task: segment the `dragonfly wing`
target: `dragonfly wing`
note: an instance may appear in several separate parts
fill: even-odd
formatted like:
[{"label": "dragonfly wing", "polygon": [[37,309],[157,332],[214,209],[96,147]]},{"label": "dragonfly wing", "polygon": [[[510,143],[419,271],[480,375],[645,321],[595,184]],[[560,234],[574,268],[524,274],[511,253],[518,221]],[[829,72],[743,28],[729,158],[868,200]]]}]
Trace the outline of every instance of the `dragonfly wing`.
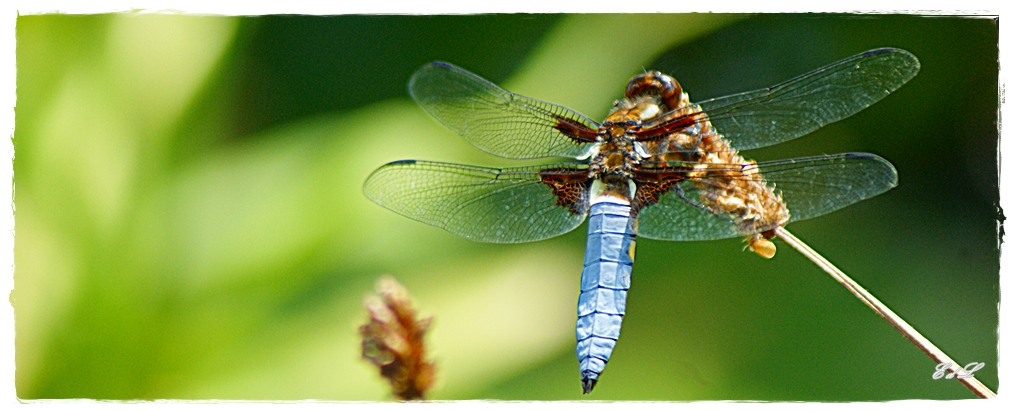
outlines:
[{"label": "dragonfly wing", "polygon": [[642,209],[639,214],[639,236],[652,239],[672,241],[694,241],[723,239],[737,237],[744,235],[729,217],[711,212],[698,201],[700,197],[700,191],[691,181],[683,181],[678,184],[678,189],[674,186],[660,196],[657,202]]},{"label": "dragonfly wing", "polygon": [[[758,163],[760,174],[775,193],[780,193],[790,213],[790,223],[820,216],[882,193],[897,185],[897,171],[888,161],[876,155],[864,153],[846,153]],[[775,227],[756,227],[751,231],[745,231],[728,216],[713,213],[699,202],[701,192],[708,191],[707,178],[692,181],[688,180],[678,183],[682,196],[674,186],[659,196],[657,202],[640,210],[639,233],[641,237],[674,241],[714,240],[742,236],[768,230]]]},{"label": "dragonfly wing", "polygon": [[413,76],[409,84],[409,91],[415,101],[441,123],[462,136],[473,145],[489,153],[507,158],[526,159],[550,157],[579,157],[585,154],[594,141],[598,123],[568,108],[511,93],[476,75],[448,63],[436,62],[422,67]]},{"label": "dragonfly wing", "polygon": [[574,229],[584,220],[587,209],[587,166],[575,163],[501,169],[444,163],[407,160],[387,164],[373,172],[367,179],[363,188],[365,195],[373,201],[397,213],[424,223],[442,228],[458,236],[477,241],[497,243],[515,243],[541,240],[563,234]]},{"label": "dragonfly wing", "polygon": [[840,154],[800,158],[762,163],[758,165],[768,184],[773,184],[776,193],[780,191],[791,215],[790,222],[799,221],[820,216],[885,192],[897,185],[897,171],[890,162],[876,155],[865,153],[846,153]]},{"label": "dragonfly wing", "polygon": [[709,100],[698,103],[717,131],[726,137],[732,146],[740,151],[768,146],[806,135],[821,127],[848,117],[882,99],[914,77],[920,69],[920,63],[914,55],[902,49],[883,48],[865,52],[818,69],[773,87]]}]

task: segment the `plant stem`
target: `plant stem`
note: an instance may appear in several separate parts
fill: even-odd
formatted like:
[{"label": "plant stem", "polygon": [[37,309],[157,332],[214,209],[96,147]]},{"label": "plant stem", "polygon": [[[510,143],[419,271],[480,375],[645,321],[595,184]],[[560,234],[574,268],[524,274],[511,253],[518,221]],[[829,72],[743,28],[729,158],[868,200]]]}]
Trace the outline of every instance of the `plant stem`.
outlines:
[{"label": "plant stem", "polygon": [[[804,243],[782,227],[778,227],[774,232],[782,239],[820,267],[888,322],[904,336],[938,364],[950,364],[946,370],[958,376],[965,376],[964,369],[921,334],[861,286]],[[995,398],[996,394],[978,380],[972,376],[957,379],[980,398]]]}]

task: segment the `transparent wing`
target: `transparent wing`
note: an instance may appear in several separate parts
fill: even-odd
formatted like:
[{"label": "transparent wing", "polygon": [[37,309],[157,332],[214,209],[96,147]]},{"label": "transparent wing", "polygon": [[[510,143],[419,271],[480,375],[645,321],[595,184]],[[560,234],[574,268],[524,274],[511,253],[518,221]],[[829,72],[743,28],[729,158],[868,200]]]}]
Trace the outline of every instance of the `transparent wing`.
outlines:
[{"label": "transparent wing", "polygon": [[[886,160],[873,154],[861,153],[846,153],[758,163],[759,170],[769,186],[773,184],[774,192],[780,192],[791,216],[789,222],[799,221],[820,216],[882,193],[898,185],[896,169]],[[699,205],[700,191],[690,180],[678,183],[685,195],[680,197],[674,188],[662,195],[657,203],[644,208],[640,213],[639,235],[648,238],[677,241],[711,240],[743,236],[754,233],[741,231],[738,225],[725,216],[712,213]],[[775,227],[764,227],[754,231],[764,231]]]},{"label": "transparent wing", "polygon": [[575,183],[567,187],[575,190],[584,187],[582,193],[576,193],[578,197],[586,198],[586,165],[574,163],[500,169],[444,163],[407,160],[387,164],[374,171],[366,180],[363,190],[367,197],[378,204],[406,217],[444,229],[458,236],[477,241],[499,243],[514,243],[540,240],[567,233],[582,223],[586,214],[586,201],[566,204],[555,195],[552,186],[543,181],[548,177],[574,178],[574,182],[584,176],[584,183]]},{"label": "transparent wing", "polygon": [[[791,214],[791,221],[798,221],[818,217],[880,194],[897,186],[897,172],[893,165],[886,160],[874,154],[864,153],[846,153],[840,154],[791,159],[762,163],[758,166],[769,182],[774,184],[775,190],[781,192]],[[771,171],[763,173],[764,166]]]},{"label": "transparent wing", "polygon": [[807,134],[823,126],[846,118],[882,99],[914,77],[920,69],[920,63],[914,55],[902,49],[883,48],[869,51],[847,58],[772,87],[699,102],[702,113],[688,113],[695,110],[678,109],[643,125],[643,135],[653,135],[685,128],[705,118],[709,119],[716,129],[739,151],[763,147],[787,141]]},{"label": "transparent wing", "polygon": [[580,157],[588,151],[589,143],[593,142],[598,124],[592,120],[568,108],[514,94],[509,92],[478,76],[448,63],[436,62],[421,67],[413,76],[409,84],[409,91],[415,101],[440,122],[483,151],[506,158],[523,159],[551,157]]},{"label": "transparent wing", "polygon": [[683,189],[686,200],[679,196],[674,187],[660,197],[658,202],[640,210],[638,221],[638,235],[643,238],[673,241],[694,241],[724,239],[744,236],[734,222],[725,216],[719,215],[706,210],[702,205],[692,203],[699,199],[699,191],[690,183],[685,181],[678,184]]}]

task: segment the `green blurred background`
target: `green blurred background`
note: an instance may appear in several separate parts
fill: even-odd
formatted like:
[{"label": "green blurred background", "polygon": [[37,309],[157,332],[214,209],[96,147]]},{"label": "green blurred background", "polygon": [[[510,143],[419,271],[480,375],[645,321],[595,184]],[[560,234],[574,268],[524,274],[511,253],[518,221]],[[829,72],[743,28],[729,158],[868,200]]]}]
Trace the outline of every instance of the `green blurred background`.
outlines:
[{"label": "green blurred background", "polygon": [[997,157],[998,39],[996,19],[875,15],[635,15],[299,16],[231,17],[117,14],[20,16],[17,20],[17,95],[15,143],[15,253],[16,385],[19,398],[389,400],[389,391],[375,369],[360,358],[356,327],[367,318],[360,302],[381,273],[391,273],[410,289],[420,310],[435,317],[429,341],[440,377],[431,399],[513,399],[834,401],[972,398],[970,392],[953,380],[932,380],[935,364],[832,279],[780,241],[778,255],[769,261],[743,251],[740,239],[686,244],[641,240],[622,337],[595,393],[582,397],[574,349],[574,322],[586,227],[554,239],[517,246],[472,243],[389,212],[363,198],[360,185],[371,171],[388,161],[411,158],[489,165],[520,164],[484,154],[433,121],[407,97],[406,84],[414,69],[432,60],[450,61],[515,91],[602,118],[630,76],[649,68],[673,74],[695,101],[768,86],[864,50],[887,46],[911,50],[922,62],[921,74],[885,100],[813,135],[746,155],[762,160],[851,151],[874,152],[892,161],[899,171],[900,187],[868,201],[788,228],[856,279],[957,361],[987,363],[976,377],[996,390],[999,280]]}]

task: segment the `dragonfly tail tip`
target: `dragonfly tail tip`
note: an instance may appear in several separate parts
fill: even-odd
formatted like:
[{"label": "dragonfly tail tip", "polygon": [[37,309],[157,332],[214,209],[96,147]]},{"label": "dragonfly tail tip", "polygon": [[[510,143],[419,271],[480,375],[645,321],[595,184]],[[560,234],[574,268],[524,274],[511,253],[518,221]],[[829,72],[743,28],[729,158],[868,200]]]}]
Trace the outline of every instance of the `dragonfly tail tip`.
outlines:
[{"label": "dragonfly tail tip", "polygon": [[583,389],[583,394],[589,394],[594,388],[597,382],[597,380],[588,378],[585,377],[582,381]]}]

